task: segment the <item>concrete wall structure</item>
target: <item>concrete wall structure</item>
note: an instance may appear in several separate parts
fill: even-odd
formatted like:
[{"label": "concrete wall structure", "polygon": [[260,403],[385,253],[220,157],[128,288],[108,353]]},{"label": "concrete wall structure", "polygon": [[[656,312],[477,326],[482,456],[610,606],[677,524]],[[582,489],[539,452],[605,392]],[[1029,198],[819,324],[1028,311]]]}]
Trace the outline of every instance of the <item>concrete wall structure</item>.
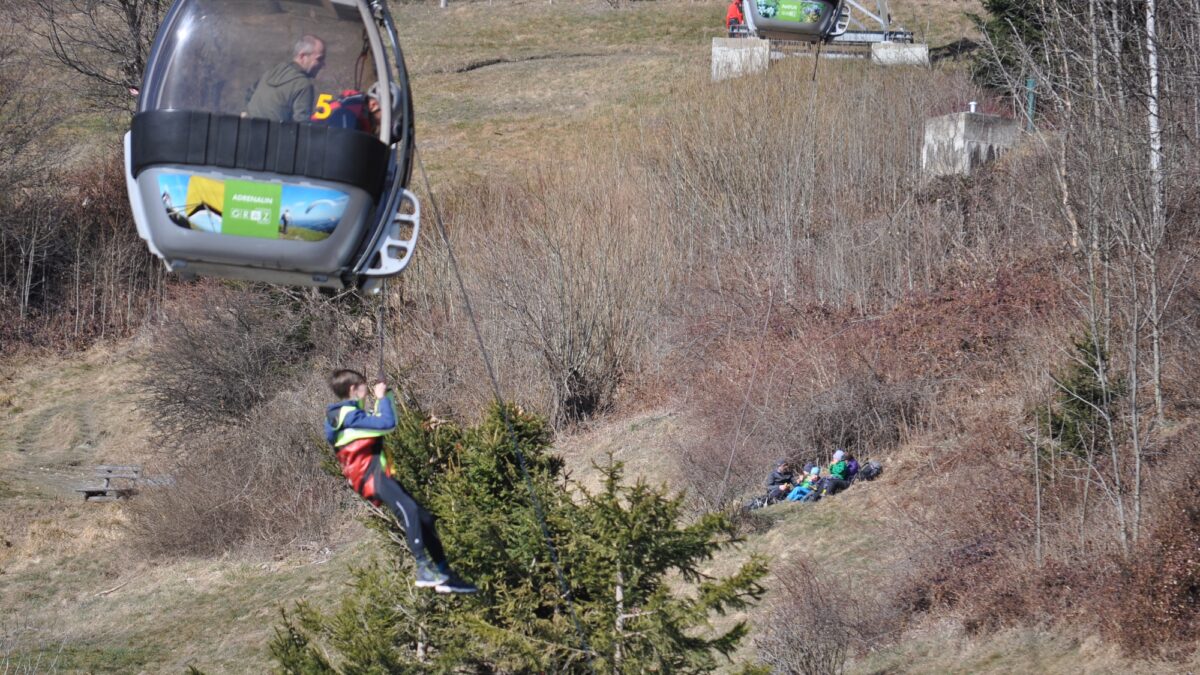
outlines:
[{"label": "concrete wall structure", "polygon": [[770,59],[770,46],[768,40],[752,38],[712,38],[712,78],[714,82],[734,77],[767,71]]},{"label": "concrete wall structure", "polygon": [[932,118],[926,121],[922,161],[923,172],[929,176],[969,175],[983,165],[994,160],[1002,153],[1015,145],[1020,135],[1020,126],[1017,121],[993,115],[964,112]]},{"label": "concrete wall structure", "polygon": [[893,66],[917,66],[928,67],[930,63],[928,44],[889,42],[871,44],[871,59],[876,65]]}]

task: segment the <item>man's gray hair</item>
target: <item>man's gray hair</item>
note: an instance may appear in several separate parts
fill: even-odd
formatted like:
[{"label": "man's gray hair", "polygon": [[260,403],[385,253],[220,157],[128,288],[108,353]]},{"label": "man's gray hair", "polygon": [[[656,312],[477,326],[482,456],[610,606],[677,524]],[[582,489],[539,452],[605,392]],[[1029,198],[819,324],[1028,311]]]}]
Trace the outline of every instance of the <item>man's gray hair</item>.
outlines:
[{"label": "man's gray hair", "polygon": [[302,55],[311,53],[317,49],[317,47],[323,45],[323,41],[319,38],[310,34],[306,34],[297,40],[294,46],[293,58],[297,58]]}]

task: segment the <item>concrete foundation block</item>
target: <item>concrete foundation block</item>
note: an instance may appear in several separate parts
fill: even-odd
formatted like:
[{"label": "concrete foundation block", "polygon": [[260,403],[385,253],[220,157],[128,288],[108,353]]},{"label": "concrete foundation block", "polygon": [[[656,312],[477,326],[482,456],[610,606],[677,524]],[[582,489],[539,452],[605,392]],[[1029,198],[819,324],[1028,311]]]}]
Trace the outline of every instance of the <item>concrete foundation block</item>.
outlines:
[{"label": "concrete foundation block", "polygon": [[769,41],[755,38],[712,38],[712,81],[717,81],[766,71],[770,61],[770,48]]},{"label": "concrete foundation block", "polygon": [[927,44],[918,44],[891,42],[882,42],[871,44],[871,59],[876,65],[893,66],[917,66],[928,67],[930,64],[929,49]]},{"label": "concrete foundation block", "polygon": [[964,112],[932,118],[926,121],[922,160],[922,170],[928,176],[969,175],[982,166],[990,162],[1015,145],[1020,136],[1020,126],[1017,121],[993,115]]}]

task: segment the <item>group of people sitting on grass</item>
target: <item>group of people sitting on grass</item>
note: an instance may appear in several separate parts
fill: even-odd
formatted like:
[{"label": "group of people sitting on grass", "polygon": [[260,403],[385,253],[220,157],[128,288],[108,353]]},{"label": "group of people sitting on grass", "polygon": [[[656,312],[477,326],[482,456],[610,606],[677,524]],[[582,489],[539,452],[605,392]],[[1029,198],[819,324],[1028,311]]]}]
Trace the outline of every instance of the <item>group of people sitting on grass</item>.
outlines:
[{"label": "group of people sitting on grass", "polygon": [[861,465],[855,457],[840,448],[832,454],[832,460],[823,473],[821,467],[815,464],[807,464],[799,475],[795,473],[789,460],[785,458],[778,461],[767,482],[768,491],[766,495],[752,501],[749,506],[755,508],[783,501],[793,501],[812,502],[838,493],[850,486],[857,478],[874,479],[883,469],[876,461]]}]

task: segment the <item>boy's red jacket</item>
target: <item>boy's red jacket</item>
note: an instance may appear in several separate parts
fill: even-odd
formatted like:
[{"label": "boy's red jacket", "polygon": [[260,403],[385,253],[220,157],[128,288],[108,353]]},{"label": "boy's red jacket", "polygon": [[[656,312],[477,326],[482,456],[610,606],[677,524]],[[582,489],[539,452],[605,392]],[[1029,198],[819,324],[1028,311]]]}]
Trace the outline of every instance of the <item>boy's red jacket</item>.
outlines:
[{"label": "boy's red jacket", "polygon": [[391,393],[378,402],[374,415],[365,411],[358,400],[348,400],[330,404],[326,409],[325,428],[326,439],[335,447],[337,459],[342,468],[343,474],[357,491],[362,492],[364,479],[372,457],[382,451],[379,438],[394,429],[396,425],[396,415]]}]

